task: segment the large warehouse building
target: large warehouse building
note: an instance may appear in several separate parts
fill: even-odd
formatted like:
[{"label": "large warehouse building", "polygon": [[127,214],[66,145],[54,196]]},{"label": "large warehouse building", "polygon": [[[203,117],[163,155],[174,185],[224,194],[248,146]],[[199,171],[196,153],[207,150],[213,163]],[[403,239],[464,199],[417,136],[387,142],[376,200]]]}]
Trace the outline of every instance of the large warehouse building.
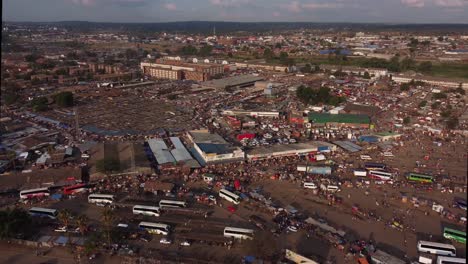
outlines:
[{"label": "large warehouse building", "polygon": [[253,149],[247,153],[247,159],[250,160],[268,159],[269,158],[290,156],[305,155],[316,152],[325,151],[336,151],[337,147],[333,144],[321,141],[310,141],[312,142],[283,145],[276,145],[266,146],[260,147]]},{"label": "large warehouse building", "polygon": [[156,63],[145,62],[141,62],[140,66],[144,74],[153,77],[163,79],[181,80],[184,79],[198,81],[206,81],[211,79],[215,75],[224,73],[224,65],[214,64],[205,64],[187,63],[179,61],[168,60],[164,60]]},{"label": "large warehouse building", "polygon": [[192,141],[194,147],[193,150],[195,156],[202,165],[209,163],[227,162],[238,161],[244,160],[245,154],[240,148],[234,147],[224,140],[220,135],[211,133],[208,130],[205,129],[201,130],[192,130],[187,133],[188,138]]}]

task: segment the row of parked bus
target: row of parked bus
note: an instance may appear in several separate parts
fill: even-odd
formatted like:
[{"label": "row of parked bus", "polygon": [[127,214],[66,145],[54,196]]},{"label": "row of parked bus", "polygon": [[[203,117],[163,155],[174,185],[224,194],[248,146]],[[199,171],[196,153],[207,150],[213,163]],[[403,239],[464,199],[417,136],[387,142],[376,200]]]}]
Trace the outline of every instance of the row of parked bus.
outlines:
[{"label": "row of parked bus", "polygon": [[[389,181],[394,179],[394,173],[390,172],[385,164],[381,163],[367,162],[363,165],[365,169],[358,169],[354,170],[354,176],[359,177],[367,177],[379,180],[385,181]],[[429,183],[433,183],[435,180],[433,176],[425,174],[411,172],[406,174],[406,179],[412,182]]]}]

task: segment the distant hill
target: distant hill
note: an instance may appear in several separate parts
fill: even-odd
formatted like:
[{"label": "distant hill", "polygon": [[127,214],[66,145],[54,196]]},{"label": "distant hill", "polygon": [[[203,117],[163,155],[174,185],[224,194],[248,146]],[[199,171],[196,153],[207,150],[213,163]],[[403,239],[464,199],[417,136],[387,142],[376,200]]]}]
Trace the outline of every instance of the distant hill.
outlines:
[{"label": "distant hill", "polygon": [[270,31],[275,32],[287,30],[302,29],[364,31],[416,31],[439,32],[449,33],[450,32],[459,33],[468,33],[468,24],[395,24],[373,23],[327,23],[305,22],[263,22],[259,23],[247,22],[235,22],[201,21],[170,22],[162,23],[110,23],[79,21],[64,21],[60,22],[3,22],[3,24],[23,24],[43,26],[45,25],[56,26],[61,26],[72,31],[95,31],[100,30],[123,31],[158,32],[162,31],[173,32],[202,33],[212,33],[215,26],[217,33],[248,32],[266,32]]}]

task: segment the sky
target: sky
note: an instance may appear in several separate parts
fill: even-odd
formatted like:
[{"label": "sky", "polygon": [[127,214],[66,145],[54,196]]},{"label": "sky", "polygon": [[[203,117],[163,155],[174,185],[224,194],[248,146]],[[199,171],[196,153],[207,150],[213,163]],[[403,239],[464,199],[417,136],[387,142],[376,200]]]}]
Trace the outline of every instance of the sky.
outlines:
[{"label": "sky", "polygon": [[32,21],[36,22],[63,21],[129,22],[159,22],[182,21],[230,21],[253,22],[362,22],[403,23],[468,23],[468,0],[294,0],[290,1],[286,0],[3,0],[3,21]]}]

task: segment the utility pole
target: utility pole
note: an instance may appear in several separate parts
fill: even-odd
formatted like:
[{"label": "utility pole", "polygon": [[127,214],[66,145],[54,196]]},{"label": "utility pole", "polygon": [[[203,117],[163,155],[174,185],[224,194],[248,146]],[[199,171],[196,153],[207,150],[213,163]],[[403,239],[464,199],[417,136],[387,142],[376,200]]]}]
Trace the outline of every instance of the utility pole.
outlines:
[{"label": "utility pole", "polygon": [[79,123],[78,110],[76,106],[74,108],[75,125],[75,140],[79,142],[81,141],[80,138]]}]

